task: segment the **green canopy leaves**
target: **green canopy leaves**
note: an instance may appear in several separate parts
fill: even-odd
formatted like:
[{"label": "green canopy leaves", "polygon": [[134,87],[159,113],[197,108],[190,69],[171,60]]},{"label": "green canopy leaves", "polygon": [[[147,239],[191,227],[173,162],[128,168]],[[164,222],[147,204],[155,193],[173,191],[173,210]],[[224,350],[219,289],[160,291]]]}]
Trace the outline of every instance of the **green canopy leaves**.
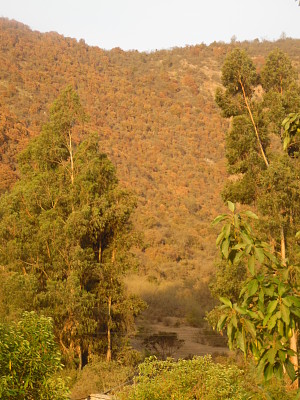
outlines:
[{"label": "green canopy leaves", "polygon": [[[136,264],[130,248],[136,241],[136,236],[133,231],[130,217],[135,207],[135,200],[131,194],[119,187],[115,169],[105,154],[100,152],[97,135],[85,135],[85,141],[78,141],[78,134],[86,117],[76,92],[68,86],[58,98],[51,109],[50,121],[44,128],[40,136],[33,140],[20,157],[21,178],[10,192],[0,199],[0,257],[2,265],[6,265],[6,273],[33,276],[38,283],[38,290],[30,297],[33,303],[25,305],[27,309],[37,309],[54,318],[54,331],[67,360],[81,359],[84,352],[90,351],[101,343],[104,352],[107,345],[105,333],[108,329],[108,325],[113,326],[115,335],[121,334],[132,325],[134,316],[142,306],[141,301],[127,296],[121,279],[126,272]],[[111,307],[110,316],[107,310]]]}]

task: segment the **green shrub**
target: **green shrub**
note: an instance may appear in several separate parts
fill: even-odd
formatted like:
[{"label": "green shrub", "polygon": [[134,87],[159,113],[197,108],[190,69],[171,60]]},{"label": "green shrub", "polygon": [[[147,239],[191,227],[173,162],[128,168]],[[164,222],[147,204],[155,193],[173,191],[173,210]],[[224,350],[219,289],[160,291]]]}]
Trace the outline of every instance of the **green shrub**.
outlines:
[{"label": "green shrub", "polygon": [[91,362],[89,363],[79,372],[71,389],[71,398],[74,399],[84,398],[92,393],[103,393],[113,388],[121,386],[125,382],[134,374],[134,367],[117,361],[112,361],[108,362],[95,356]]},{"label": "green shrub", "polygon": [[204,357],[196,357],[191,360],[180,360],[176,362],[171,359],[164,361],[158,361],[155,357],[151,357],[145,360],[139,367],[139,374],[134,385],[125,389],[117,396],[122,400],[190,400],[244,400],[250,398],[247,393],[242,384],[242,378],[243,372],[234,366],[227,367],[214,363],[209,355]]},{"label": "green shrub", "polygon": [[20,321],[16,324],[0,324],[0,398],[8,400],[12,399],[17,400],[31,399],[34,400],[59,400],[68,399],[68,391],[62,379],[57,376],[62,368],[60,353],[54,339],[52,320],[43,316],[39,316],[33,312],[25,312]]}]

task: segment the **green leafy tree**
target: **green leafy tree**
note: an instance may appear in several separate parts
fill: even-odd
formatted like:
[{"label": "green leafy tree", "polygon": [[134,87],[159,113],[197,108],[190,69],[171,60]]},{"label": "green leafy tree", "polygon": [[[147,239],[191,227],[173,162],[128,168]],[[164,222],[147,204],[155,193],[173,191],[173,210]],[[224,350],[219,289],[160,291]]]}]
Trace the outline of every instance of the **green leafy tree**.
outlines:
[{"label": "green leafy tree", "polygon": [[[219,89],[216,94],[216,101],[225,117],[232,117],[232,123],[229,131],[226,135],[226,155],[228,162],[228,171],[235,177],[226,185],[223,195],[225,201],[231,201],[256,206],[262,217],[258,221],[261,236],[269,241],[274,252],[280,252],[282,265],[299,262],[299,258],[295,250],[296,244],[295,237],[300,221],[300,192],[299,177],[300,167],[298,155],[297,126],[297,116],[294,112],[300,108],[300,89],[296,79],[297,75],[288,58],[282,51],[276,50],[270,53],[263,68],[260,77],[256,72],[255,68],[249,56],[243,50],[236,49],[227,56],[222,71],[222,81],[225,90]],[[296,326],[291,341],[295,343],[292,347],[296,352],[297,334]],[[291,115],[284,122],[284,130],[281,124],[286,115]],[[294,361],[296,370],[298,364],[295,356]]]},{"label": "green leafy tree", "polygon": [[150,335],[145,338],[143,342],[145,348],[151,352],[150,354],[154,354],[161,359],[164,360],[169,357],[172,357],[176,351],[180,349],[184,345],[184,340],[178,338],[177,333],[173,332],[166,332],[160,331],[160,332]]},{"label": "green leafy tree", "polygon": [[40,316],[33,312],[25,312],[18,323],[10,324],[0,324],[0,370],[1,374],[0,383],[0,397],[3,399],[14,399],[18,400],[27,399],[39,400],[42,399],[61,400],[69,398],[69,393],[62,379],[56,375],[62,368],[60,351],[54,339],[53,328],[53,323],[51,318]]},{"label": "green leafy tree", "polygon": [[233,300],[227,297],[219,297],[223,305],[219,307],[219,318],[216,326],[219,331],[226,329],[230,348],[239,348],[246,356],[251,354],[257,363],[259,371],[263,372],[266,381],[274,375],[282,380],[285,369],[291,380],[295,381],[299,371],[295,369],[295,363],[291,362],[291,358],[297,357],[296,351],[292,348],[290,340],[299,323],[300,316],[299,275],[299,265],[286,264],[274,254],[270,245],[262,241],[255,235],[246,219],[258,219],[256,215],[249,211],[236,213],[234,203],[228,202],[231,215],[223,214],[215,219],[213,224],[225,222],[217,240],[217,244],[220,249],[222,257],[229,266],[233,267],[242,263],[247,266],[247,278],[244,282],[238,299]]},{"label": "green leafy tree", "polygon": [[[122,280],[123,275],[136,264],[130,250],[137,238],[133,231],[130,218],[135,206],[135,199],[127,192],[119,188],[115,169],[105,154],[99,151],[97,135],[86,135],[85,141],[76,140],[83,134],[86,117],[77,94],[71,87],[67,87],[54,103],[50,111],[50,121],[45,126],[40,136],[33,140],[19,158],[20,179],[11,191],[0,199],[1,263],[6,266],[5,273],[20,276],[32,276],[36,282],[31,304],[24,305],[26,309],[36,309],[53,318],[55,333],[65,357],[70,361],[77,359],[80,368],[86,361],[90,351],[106,352],[110,360],[112,348],[112,336],[124,335],[133,326],[133,319],[143,305],[139,299],[127,295]],[[22,293],[16,292],[16,298]]]}]

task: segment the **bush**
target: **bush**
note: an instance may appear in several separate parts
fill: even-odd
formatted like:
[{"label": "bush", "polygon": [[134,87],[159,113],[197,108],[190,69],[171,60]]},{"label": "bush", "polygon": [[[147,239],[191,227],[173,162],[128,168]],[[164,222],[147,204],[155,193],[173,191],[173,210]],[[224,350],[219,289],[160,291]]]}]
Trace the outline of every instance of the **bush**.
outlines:
[{"label": "bush", "polygon": [[134,367],[114,360],[109,362],[96,356],[94,356],[92,360],[79,372],[71,389],[71,399],[77,399],[86,397],[92,393],[104,393],[107,391],[120,386],[127,382],[134,373]]},{"label": "bush", "polygon": [[39,316],[33,312],[25,312],[18,323],[9,325],[0,323],[0,398],[8,400],[12,399],[17,400],[22,400],[27,399],[38,400],[42,399],[61,400],[68,399],[68,391],[62,379],[56,376],[57,372],[61,371],[62,367],[60,353],[54,339],[51,318]]},{"label": "bush", "polygon": [[171,359],[164,361],[158,361],[155,357],[151,357],[145,360],[139,367],[139,375],[134,386],[128,387],[121,393],[117,396],[122,400],[190,400],[245,400],[249,397],[242,383],[242,378],[243,372],[234,366],[226,367],[219,364],[214,364],[210,356],[204,357],[196,357],[191,360],[180,360],[177,362]]}]

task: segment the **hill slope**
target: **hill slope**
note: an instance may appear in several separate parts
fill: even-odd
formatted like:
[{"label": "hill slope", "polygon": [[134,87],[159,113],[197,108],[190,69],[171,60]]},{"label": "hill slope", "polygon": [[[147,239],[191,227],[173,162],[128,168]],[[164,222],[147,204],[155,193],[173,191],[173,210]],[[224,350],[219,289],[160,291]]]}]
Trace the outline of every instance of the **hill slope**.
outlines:
[{"label": "hill slope", "polygon": [[138,199],[138,207],[135,217],[136,227],[145,234],[145,247],[137,252],[142,270],[153,281],[175,281],[192,291],[199,291],[212,270],[215,256],[215,232],[210,227],[211,219],[223,210],[220,194],[226,175],[224,144],[224,133],[230,124],[222,119],[214,102],[214,90],[220,83],[220,69],[227,52],[237,45],[247,49],[259,67],[263,65],[265,56],[276,46],[288,53],[296,67],[300,70],[300,40],[285,39],[275,43],[254,41],[228,45],[215,43],[209,46],[201,45],[147,53],[125,52],[118,48],[108,51],[86,45],[83,40],[79,41],[53,33],[40,34],[15,21],[0,18],[0,105],[1,109],[0,128],[0,190],[4,190],[17,178],[16,155],[26,144],[29,138],[38,134],[43,124],[47,119],[49,106],[67,84],[72,84],[78,92],[90,119],[86,128],[99,133],[100,144],[116,166],[121,183],[135,192]]}]

